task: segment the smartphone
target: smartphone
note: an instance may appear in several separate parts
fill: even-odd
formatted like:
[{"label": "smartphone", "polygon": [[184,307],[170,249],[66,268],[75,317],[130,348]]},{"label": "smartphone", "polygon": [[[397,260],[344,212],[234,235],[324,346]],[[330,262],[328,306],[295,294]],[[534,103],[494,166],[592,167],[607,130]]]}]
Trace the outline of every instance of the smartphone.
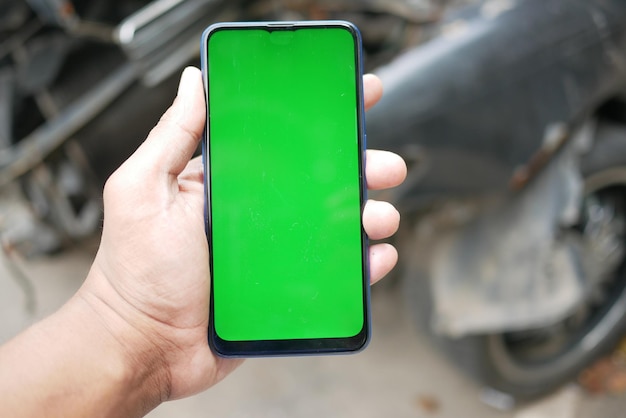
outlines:
[{"label": "smartphone", "polygon": [[206,139],[204,145],[207,222],[211,272],[209,344],[219,356],[238,357],[355,352],[365,347],[370,335],[369,292],[369,271],[367,257],[367,238],[362,227],[362,211],[366,196],[364,169],[365,138],[360,34],[353,24],[342,21],[303,22],[220,23],[211,26],[203,33],[201,54],[207,107]]}]

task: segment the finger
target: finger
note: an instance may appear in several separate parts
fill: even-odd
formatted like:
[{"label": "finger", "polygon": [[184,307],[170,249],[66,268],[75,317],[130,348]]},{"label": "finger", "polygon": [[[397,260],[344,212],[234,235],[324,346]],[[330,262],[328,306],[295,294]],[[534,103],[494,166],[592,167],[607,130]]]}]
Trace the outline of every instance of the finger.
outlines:
[{"label": "finger", "polygon": [[398,253],[393,245],[384,243],[382,244],[377,244],[370,247],[369,252],[370,274],[370,284],[374,284],[377,282],[390,272],[396,264],[398,259]]},{"label": "finger", "polygon": [[365,110],[367,110],[374,106],[380,99],[383,93],[383,88],[382,83],[378,77],[372,74],[367,74],[363,76],[364,102]]},{"label": "finger", "polygon": [[369,238],[375,240],[384,239],[390,237],[398,230],[400,219],[400,215],[393,205],[387,202],[371,200],[368,200],[363,211],[363,226]]},{"label": "finger", "polygon": [[373,150],[367,150],[366,155],[366,176],[368,189],[377,190],[389,188],[397,186],[403,182],[407,174],[407,169],[406,164],[402,158],[398,155],[389,151]]},{"label": "finger", "polygon": [[184,169],[197,148],[203,132],[206,114],[201,73],[197,68],[187,67],[182,74],[176,99],[172,105],[161,118],[157,125],[150,133],[148,137],[131,158],[147,171],[155,171],[165,173],[176,178]]},{"label": "finger", "polygon": [[201,155],[190,160],[184,169],[179,176],[178,175],[179,180],[186,180],[191,181],[198,182],[202,183],[204,179],[204,169]]}]

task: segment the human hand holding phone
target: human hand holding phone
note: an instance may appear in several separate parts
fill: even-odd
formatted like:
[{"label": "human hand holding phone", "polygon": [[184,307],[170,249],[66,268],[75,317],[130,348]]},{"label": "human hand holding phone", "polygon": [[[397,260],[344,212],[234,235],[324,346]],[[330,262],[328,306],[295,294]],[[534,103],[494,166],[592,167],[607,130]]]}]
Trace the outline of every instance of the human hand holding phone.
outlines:
[{"label": "human hand holding phone", "polygon": [[[101,244],[86,281],[75,296],[58,311],[0,347],[0,391],[5,395],[0,405],[0,416],[142,416],[162,402],[191,395],[212,386],[233,370],[242,360],[221,358],[214,355],[207,343],[209,287],[208,247],[204,229],[204,193],[202,161],[191,158],[201,139],[206,117],[201,76],[199,69],[189,68],[184,71],[175,101],[140,147],[108,180],[104,195],[105,218]],[[367,150],[367,188],[382,189],[398,186],[406,176],[406,167],[402,159],[393,153]],[[398,228],[399,214],[389,203],[368,201],[363,212],[363,226],[370,239],[381,239],[391,236]],[[390,244],[376,244],[369,248],[371,284],[379,280],[396,264],[397,252]],[[383,93],[380,82],[374,75],[363,78],[365,108],[373,106]]]},{"label": "human hand holding phone", "polygon": [[[61,309],[0,348],[0,392],[6,394],[0,406],[0,416],[141,416],[162,402],[191,395],[212,386],[233,370],[242,360],[216,357],[207,344],[209,293],[208,245],[204,231],[204,191],[202,161],[191,158],[202,136],[206,116],[200,71],[190,67],[184,71],[176,99],[143,144],[108,180],[104,195],[105,217],[101,243],[95,260],[84,284],[74,297]],[[405,178],[406,168],[402,159],[394,154],[380,151],[367,151],[367,183],[369,188],[380,189],[396,186]],[[368,201],[364,209],[363,226],[372,239],[389,237],[398,228],[399,214],[389,203]],[[370,275],[372,283],[382,278],[395,264],[398,254],[389,243],[370,246]],[[381,97],[381,82],[371,75],[363,79],[365,107],[370,107]]]},{"label": "human hand holding phone", "polygon": [[[240,360],[225,359],[214,356],[207,344],[209,278],[208,251],[203,218],[204,194],[202,162],[198,158],[190,160],[202,136],[206,117],[201,76],[196,68],[188,68],[183,73],[177,97],[173,104],[137,151],[112,175],[105,188],[105,221],[101,245],[89,277],[80,293],[105,319],[113,314],[125,319],[131,329],[141,329],[146,338],[147,348],[158,347],[163,375],[157,380],[166,382],[164,397],[168,399],[180,398],[203,390],[220,380],[239,364]],[[368,150],[366,169],[367,186],[371,189],[383,189],[400,185],[406,174],[406,167],[402,159],[393,153]],[[365,230],[372,240],[390,236],[397,230],[399,214],[389,203],[369,201],[364,208],[363,221]],[[390,244],[377,244],[370,247],[370,275],[372,284],[381,279],[396,263],[398,253]],[[373,106],[382,96],[382,83],[374,76],[364,76],[364,101],[366,109]]]}]

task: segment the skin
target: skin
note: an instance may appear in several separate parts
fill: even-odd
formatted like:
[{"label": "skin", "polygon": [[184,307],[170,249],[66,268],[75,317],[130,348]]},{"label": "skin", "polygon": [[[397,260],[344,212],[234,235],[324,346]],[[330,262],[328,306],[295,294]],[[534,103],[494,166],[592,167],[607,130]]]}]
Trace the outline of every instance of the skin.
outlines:
[{"label": "skin", "polygon": [[[162,402],[195,394],[217,383],[239,365],[242,361],[216,357],[207,346],[209,291],[208,247],[204,231],[203,206],[203,171],[200,159],[190,159],[201,139],[206,117],[201,76],[197,68],[184,70],[176,99],[141,146],[107,181],[104,191],[105,218],[100,246],[88,276],[79,291],[56,313],[30,328],[0,348],[0,416],[22,417],[39,416],[142,416]],[[401,184],[406,174],[406,167],[402,159],[393,153],[368,150],[366,178],[370,189],[384,189]],[[390,237],[398,229],[399,213],[387,202],[367,201],[362,222],[367,233],[374,240]],[[392,269],[398,259],[396,249],[388,244],[375,244],[370,249],[372,283],[379,280]],[[366,109],[372,107],[382,96],[382,83],[374,76],[364,76]]]}]

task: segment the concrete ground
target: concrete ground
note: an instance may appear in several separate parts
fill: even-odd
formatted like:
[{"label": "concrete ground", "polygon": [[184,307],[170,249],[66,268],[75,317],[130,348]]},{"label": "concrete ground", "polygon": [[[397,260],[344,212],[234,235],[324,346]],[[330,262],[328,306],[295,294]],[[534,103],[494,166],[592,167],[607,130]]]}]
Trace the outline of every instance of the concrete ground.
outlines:
[{"label": "concrete ground", "polygon": [[[554,395],[535,404],[508,411],[499,411],[481,402],[482,388],[463,376],[416,331],[403,305],[399,286],[384,282],[373,289],[373,340],[365,352],[350,356],[288,358],[250,360],[226,380],[210,390],[190,398],[166,403],[148,415],[152,418],[177,417],[219,417],[226,418],[263,417],[282,418],[343,417],[376,418],[380,417],[503,418],[558,418],[617,417],[625,415],[626,397],[590,397],[576,386],[571,385]],[[90,265],[94,244],[54,258],[18,263],[28,284],[16,279],[15,272],[8,270],[5,258],[0,263],[0,343],[5,341],[33,322],[57,309],[80,285]],[[30,287],[35,301],[34,311],[29,312],[25,289]]]}]

